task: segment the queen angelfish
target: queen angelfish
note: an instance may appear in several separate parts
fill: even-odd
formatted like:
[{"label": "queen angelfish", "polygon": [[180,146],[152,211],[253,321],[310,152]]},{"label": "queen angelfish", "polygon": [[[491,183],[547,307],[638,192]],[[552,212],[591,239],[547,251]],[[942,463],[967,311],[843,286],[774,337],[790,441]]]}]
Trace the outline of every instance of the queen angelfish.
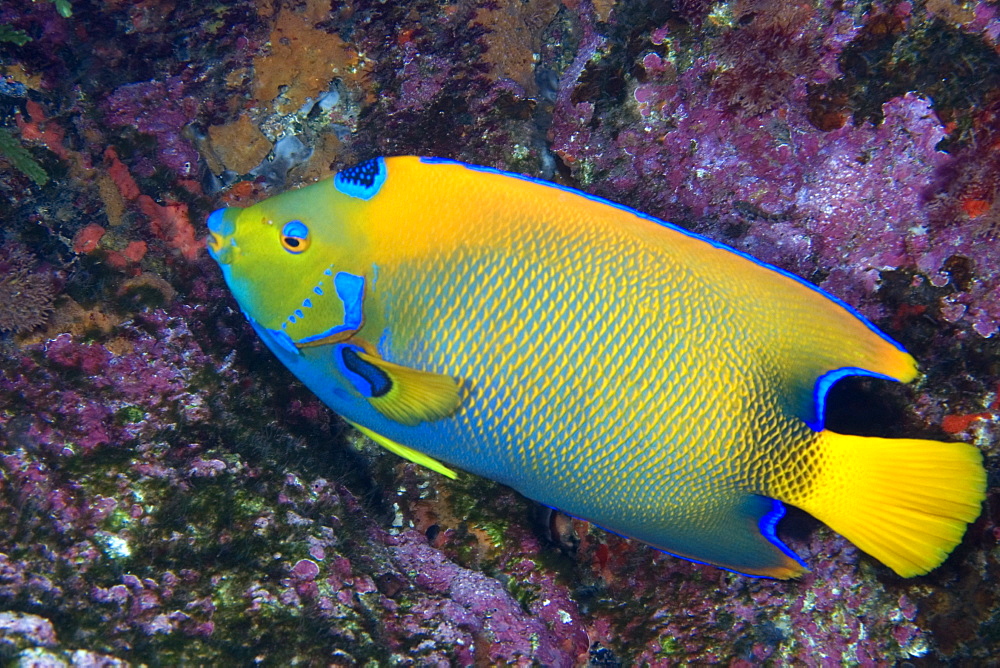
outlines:
[{"label": "queen angelfish", "polygon": [[272,352],[334,411],[388,449],[452,477],[454,467],[498,481],[541,503],[682,557],[747,574],[784,578],[801,575],[807,567],[777,536],[775,528],[787,503],[805,510],[904,577],[925,573],[942,563],[980,511],[986,483],[981,454],[971,444],[844,435],[824,429],[824,403],[832,385],[846,376],[860,375],[909,382],[919,374],[913,357],[844,303],[800,279],[730,248],[598,197],[526,177],[437,158],[397,157],[369,160],[325,180],[245,207],[211,213],[209,247],[241,309]]}]

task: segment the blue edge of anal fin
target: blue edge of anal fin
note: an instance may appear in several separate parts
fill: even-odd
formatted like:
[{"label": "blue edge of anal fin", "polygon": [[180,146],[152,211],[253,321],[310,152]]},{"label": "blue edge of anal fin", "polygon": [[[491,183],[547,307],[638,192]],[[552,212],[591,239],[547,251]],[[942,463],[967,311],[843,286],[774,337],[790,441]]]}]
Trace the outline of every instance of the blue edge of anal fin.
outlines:
[{"label": "blue edge of anal fin", "polygon": [[784,554],[792,559],[805,569],[809,570],[805,562],[793,551],[784,544],[778,537],[776,531],[777,525],[786,512],[784,504],[776,499],[770,499],[772,506],[771,510],[760,519],[759,526],[762,535],[770,542],[781,550]]},{"label": "blue edge of anal fin", "polygon": [[[805,562],[793,551],[789,548],[777,537],[776,530],[777,524],[786,513],[784,505],[778,500],[766,497],[762,497],[772,502],[771,510],[760,518],[758,527],[762,535],[771,543],[806,570],[810,570]],[[687,557],[656,546],[649,545],[654,549],[675,558],[702,565],[707,565],[746,577],[752,577],[770,579],[777,579],[771,576],[746,573],[720,565]],[[553,506],[542,504],[557,512],[591,523],[609,533],[631,540],[629,536],[614,531],[584,518],[573,515]]]}]

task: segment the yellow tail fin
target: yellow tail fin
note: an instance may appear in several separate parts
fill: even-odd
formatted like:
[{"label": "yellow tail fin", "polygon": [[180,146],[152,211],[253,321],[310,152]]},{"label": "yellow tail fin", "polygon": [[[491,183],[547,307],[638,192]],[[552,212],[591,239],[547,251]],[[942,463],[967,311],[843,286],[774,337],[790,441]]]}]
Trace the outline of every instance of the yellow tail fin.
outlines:
[{"label": "yellow tail fin", "polygon": [[986,475],[979,450],[969,444],[910,439],[890,439],[844,435],[823,430],[817,437],[818,466],[814,483],[801,499],[787,500],[818,518],[864,551],[883,562],[901,576],[910,577],[926,573],[940,565],[961,540],[967,525],[979,515],[986,488]]}]

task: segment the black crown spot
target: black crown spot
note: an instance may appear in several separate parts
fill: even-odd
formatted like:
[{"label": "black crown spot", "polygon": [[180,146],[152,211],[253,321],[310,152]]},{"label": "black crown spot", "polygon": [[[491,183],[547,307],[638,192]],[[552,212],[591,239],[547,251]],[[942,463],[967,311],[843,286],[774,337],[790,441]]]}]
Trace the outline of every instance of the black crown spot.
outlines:
[{"label": "black crown spot", "polygon": [[371,159],[341,171],[339,175],[341,179],[364,188],[369,188],[375,183],[380,170],[378,159]]}]

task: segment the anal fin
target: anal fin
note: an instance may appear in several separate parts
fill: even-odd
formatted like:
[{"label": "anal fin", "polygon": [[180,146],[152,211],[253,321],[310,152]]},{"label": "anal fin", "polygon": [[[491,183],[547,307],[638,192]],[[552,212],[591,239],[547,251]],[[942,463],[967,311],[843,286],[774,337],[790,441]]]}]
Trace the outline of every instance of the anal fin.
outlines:
[{"label": "anal fin", "polygon": [[702,506],[680,528],[671,520],[668,525],[659,529],[655,526],[640,527],[628,534],[664,551],[695,562],[712,564],[740,574],[783,579],[798,577],[808,571],[803,562],[776,536],[775,527],[785,512],[783,504],[773,498],[747,493],[720,493]]}]

